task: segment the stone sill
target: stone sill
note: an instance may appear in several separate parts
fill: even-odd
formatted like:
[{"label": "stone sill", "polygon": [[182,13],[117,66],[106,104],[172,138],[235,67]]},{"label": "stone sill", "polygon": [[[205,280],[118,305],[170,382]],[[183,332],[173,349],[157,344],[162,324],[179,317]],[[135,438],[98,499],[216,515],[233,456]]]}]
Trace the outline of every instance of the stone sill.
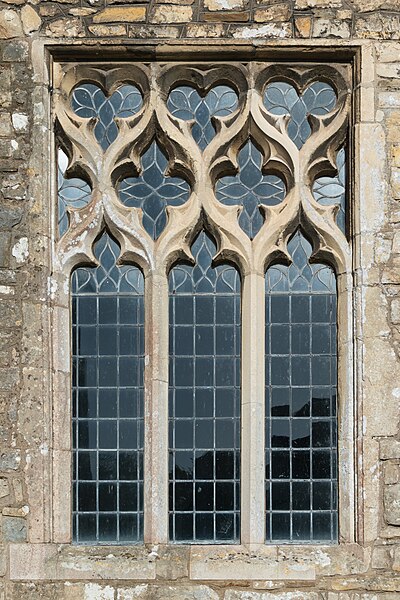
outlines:
[{"label": "stone sill", "polygon": [[188,578],[194,581],[217,581],[221,580],[240,581],[282,580],[315,581],[319,576],[348,575],[366,573],[370,562],[370,549],[354,544],[345,544],[336,546],[310,545],[263,546],[251,551],[245,546],[94,546],[81,546],[49,544],[32,544],[22,543],[9,545],[10,561],[10,579],[23,581],[52,580],[125,580],[146,581],[158,579],[169,579]]}]

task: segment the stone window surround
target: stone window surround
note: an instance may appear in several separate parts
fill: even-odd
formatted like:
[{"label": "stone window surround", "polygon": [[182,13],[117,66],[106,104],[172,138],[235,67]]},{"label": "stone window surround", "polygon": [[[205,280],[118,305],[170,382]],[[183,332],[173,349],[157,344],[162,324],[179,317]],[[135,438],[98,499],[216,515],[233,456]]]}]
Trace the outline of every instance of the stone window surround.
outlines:
[{"label": "stone window surround", "polygon": [[[167,493],[162,500],[147,492],[153,499],[145,531],[145,545],[122,547],[71,546],[70,474],[71,468],[70,457],[69,340],[65,333],[69,328],[69,273],[56,276],[57,267],[52,267],[53,276],[49,280],[49,298],[43,312],[43,329],[48,332],[48,368],[44,378],[46,393],[40,448],[27,465],[27,483],[30,506],[28,544],[10,544],[10,579],[154,579],[178,553],[190,562],[190,578],[194,580],[239,580],[286,579],[313,580],[318,576],[359,571],[368,560],[369,551],[360,546],[369,534],[364,529],[361,487],[363,481],[360,434],[361,406],[356,406],[353,398],[361,397],[360,365],[362,330],[361,313],[363,253],[361,246],[374,236],[361,216],[360,199],[372,205],[379,200],[379,187],[372,175],[360,171],[361,155],[368,147],[375,117],[373,81],[375,65],[371,49],[367,42],[309,42],[261,43],[258,39],[256,45],[228,42],[226,53],[232,60],[243,59],[269,60],[296,57],[296,61],[341,62],[353,63],[354,81],[352,138],[352,204],[353,272],[338,274],[339,373],[339,398],[347,398],[339,409],[339,458],[340,470],[339,503],[340,541],[338,546],[310,545],[264,545],[264,532],[260,522],[260,489],[253,498],[244,491],[252,489],[250,469],[243,469],[243,488],[242,507],[248,505],[251,509],[242,514],[241,546],[197,546],[187,547],[167,546],[167,520],[159,516],[167,511]],[[43,150],[42,156],[33,159],[43,175],[42,185],[52,199],[43,214],[44,236],[54,241],[54,222],[55,176],[44,166],[54,163],[54,141],[51,129],[49,84],[57,88],[58,62],[70,53],[71,59],[89,60],[91,49],[81,52],[81,42],[70,44],[68,48],[39,41],[32,46],[37,85],[37,106],[44,106],[44,113],[37,113],[35,135]],[[144,61],[143,54],[165,61],[186,55],[187,60],[201,61],[199,42],[184,45],[147,43],[131,42],[132,56],[139,47],[138,60]],[[243,370],[253,379],[255,359],[262,349],[253,344],[251,353],[243,360]],[[242,464],[251,464],[255,457],[253,444],[242,448]],[[254,336],[260,325],[254,317],[244,327],[243,336]],[[208,41],[203,56],[221,56],[221,47]],[[156,316],[161,298],[147,298]],[[119,61],[124,49],[109,50],[109,55]],[[153,395],[167,382],[154,379]],[[251,410],[243,410],[243,428],[249,427],[245,420],[251,418]],[[255,278],[249,289],[262,287]],[[244,292],[243,303],[252,301]],[[366,480],[363,485],[374,485]],[[155,327],[161,323],[155,318]]]}]

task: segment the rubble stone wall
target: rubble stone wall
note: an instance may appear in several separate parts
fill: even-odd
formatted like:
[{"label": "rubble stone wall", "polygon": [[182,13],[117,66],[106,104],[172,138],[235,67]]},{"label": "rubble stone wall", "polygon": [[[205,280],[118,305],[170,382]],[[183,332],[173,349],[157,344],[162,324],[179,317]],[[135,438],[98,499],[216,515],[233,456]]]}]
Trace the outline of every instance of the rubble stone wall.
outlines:
[{"label": "rubble stone wall", "polygon": [[[400,596],[400,437],[399,432],[400,356],[400,0],[151,0],[147,3],[129,0],[1,0],[0,5],[0,475],[0,600],[309,600],[397,600]],[[86,57],[101,58],[104,48],[131,48],[131,59],[150,47],[155,55],[168,55],[168,48],[205,54],[210,47],[236,48],[239,61],[242,49],[251,50],[299,47],[300,58],[313,48],[315,62],[325,48],[362,50],[354,81],[362,81],[362,103],[354,122],[354,160],[357,165],[352,186],[355,207],[354,251],[355,257],[354,334],[358,344],[353,372],[358,383],[355,387],[356,472],[352,474],[357,492],[355,507],[356,527],[354,543],[330,547],[287,546],[259,549],[243,549],[242,554],[216,549],[213,555],[200,555],[188,547],[113,549],[72,548],[52,542],[52,514],[40,514],[39,506],[52,511],[52,502],[46,502],[55,484],[48,466],[52,451],[48,425],[53,393],[49,363],[50,347],[56,340],[51,328],[51,280],[50,257],[52,224],[50,212],[48,148],[44,148],[45,130],[49,125],[51,83],[43,49],[46,45],[87,50]]]}]

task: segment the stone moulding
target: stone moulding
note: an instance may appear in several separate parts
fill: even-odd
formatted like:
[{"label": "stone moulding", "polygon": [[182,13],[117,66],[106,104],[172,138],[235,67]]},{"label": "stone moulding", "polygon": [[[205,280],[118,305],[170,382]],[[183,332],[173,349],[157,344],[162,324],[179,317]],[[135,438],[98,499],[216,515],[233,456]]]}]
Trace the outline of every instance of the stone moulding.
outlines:
[{"label": "stone moulding", "polygon": [[[363,106],[363,85],[367,86],[371,59],[365,46],[358,56],[357,68],[353,71],[350,64],[326,64],[323,53],[313,44],[315,62],[301,65],[301,53],[290,67],[270,61],[208,65],[201,63],[117,63],[112,65],[61,63],[55,58],[51,66],[54,89],[53,113],[57,140],[69,156],[69,173],[84,173],[92,188],[92,201],[87,207],[70,212],[70,229],[58,240],[55,223],[55,200],[48,216],[48,229],[53,241],[51,279],[54,283],[48,305],[53,327],[51,370],[52,380],[48,432],[49,456],[44,458],[42,467],[50,493],[34,503],[30,516],[29,543],[11,545],[11,579],[24,579],[24,558],[39,552],[35,559],[37,578],[44,579],[50,555],[61,545],[73,554],[86,549],[71,546],[71,488],[69,292],[70,271],[78,264],[95,263],[91,244],[106,226],[121,246],[120,261],[137,263],[145,274],[146,330],[148,366],[145,378],[147,455],[144,471],[149,474],[145,483],[145,544],[165,544],[167,540],[167,446],[167,339],[168,317],[165,313],[168,269],[181,257],[190,257],[190,243],[203,225],[217,238],[218,258],[231,260],[238,266],[244,279],[243,298],[244,312],[253,308],[252,319],[243,318],[243,344],[247,344],[263,326],[263,308],[255,299],[262,288],[265,268],[278,259],[287,260],[286,244],[299,225],[313,243],[313,258],[328,262],[335,268],[338,283],[339,361],[339,386],[340,544],[334,547],[298,545],[288,559],[290,564],[311,551],[322,552],[344,563],[353,552],[367,560],[367,551],[351,542],[363,540],[362,521],[355,525],[363,501],[355,497],[354,470],[357,411],[353,405],[353,358],[354,298],[358,297],[352,281],[354,257],[351,245],[336,226],[332,207],[319,206],[312,197],[310,183],[320,174],[335,171],[334,154],[346,138],[352,101],[359,122],[370,109]],[[185,205],[168,209],[168,225],[157,240],[152,240],[142,226],[139,209],[128,209],[119,202],[114,185],[129,164],[139,170],[142,151],[155,136],[167,154],[170,173],[185,176],[191,187],[191,198]],[[237,225],[237,208],[221,205],[214,197],[214,183],[220,176],[235,170],[238,151],[249,135],[258,142],[264,156],[264,167],[280,174],[288,189],[282,205],[265,208],[266,223],[252,242]],[[312,121],[313,134],[299,152],[286,134],[284,120],[267,114],[260,100],[261,87],[281,74],[300,91],[319,76],[333,85],[338,99],[333,116]],[[192,138],[187,124],[168,115],[165,101],[169,80],[174,81],[174,69],[181,83],[195,80],[206,88],[222,78],[238,92],[240,106],[234,115],[215,120],[217,135],[202,154]],[[74,115],[67,100],[77,81],[92,81],[107,91],[128,80],[138,86],[143,96],[143,108],[127,123],[120,124],[119,140],[102,153],[89,126]],[[264,546],[264,482],[254,449],[243,434],[242,459],[242,547],[230,546],[228,551],[279,552],[281,547]],[[262,348],[257,343],[243,362],[243,431],[251,429],[262,442],[263,404],[250,401],[263,382]],[[206,548],[190,550],[190,578],[200,579]],[[28,479],[28,495],[35,494],[34,473]],[[40,133],[50,148],[55,140],[51,133]],[[352,77],[359,78],[356,95],[350,95]],[[222,571],[208,572],[208,579],[228,577]],[[271,578],[285,578],[283,569],[275,567]],[[355,229],[357,225],[358,194],[353,200]],[[118,553],[124,550],[108,547],[92,551]],[[94,578],[82,568],[79,578]],[[44,84],[48,84],[47,75],[38,67]],[[279,59],[286,54],[282,45],[277,50]],[[350,563],[339,572],[351,573]],[[262,568],[254,578],[249,571],[249,579],[260,579]],[[194,47],[189,44],[187,52],[193,57]],[[49,103],[47,89],[44,93],[45,105]],[[153,578],[150,566],[146,578]],[[240,43],[234,51],[240,56]]]}]

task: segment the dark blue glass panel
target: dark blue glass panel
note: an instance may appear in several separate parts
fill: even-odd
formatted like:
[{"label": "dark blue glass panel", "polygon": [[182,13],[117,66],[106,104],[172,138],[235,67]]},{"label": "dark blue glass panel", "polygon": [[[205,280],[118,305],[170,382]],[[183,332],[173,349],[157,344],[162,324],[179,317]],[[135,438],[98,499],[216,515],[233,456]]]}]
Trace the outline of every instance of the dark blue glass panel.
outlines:
[{"label": "dark blue glass panel", "polygon": [[73,381],[73,395],[74,501],[73,514],[75,543],[136,543],[142,541],[143,519],[143,395],[144,335],[143,303],[144,283],[143,276],[137,267],[116,265],[120,247],[107,234],[103,234],[95,247],[94,253],[99,262],[98,268],[79,267],[72,275],[74,352],[73,359],[79,362],[78,381]]},{"label": "dark blue glass panel", "polygon": [[192,246],[196,266],[177,265],[170,273],[170,405],[169,424],[170,448],[169,466],[170,472],[170,538],[172,542],[201,543],[233,543],[239,541],[240,471],[240,447],[239,443],[240,413],[239,357],[240,353],[240,280],[238,272],[228,265],[210,266],[217,249],[210,237],[202,231]]},{"label": "dark blue glass panel", "polygon": [[105,95],[102,89],[95,84],[85,83],[76,87],[73,92],[71,102],[72,108],[77,115],[82,118],[96,118],[96,124],[94,130],[95,136],[102,149],[106,150],[112,142],[114,142],[118,135],[118,127],[115,121],[116,118],[127,118],[136,114],[142,106],[143,102],[141,94],[137,87],[130,85],[124,85],[117,89],[110,97]]},{"label": "dark blue glass panel", "polygon": [[225,85],[220,85],[211,89],[205,97],[200,96],[197,90],[188,86],[180,86],[171,91],[167,103],[168,108],[172,115],[179,119],[187,121],[195,121],[192,130],[192,134],[196,142],[202,150],[206,147],[215,136],[216,130],[212,123],[212,118],[228,116],[236,110],[238,105],[238,98],[236,92],[231,88]]},{"label": "dark blue glass panel", "polygon": [[238,159],[239,167],[239,173],[235,176],[227,176],[220,179],[216,185],[216,195],[218,200],[224,204],[231,205],[241,205],[243,209],[239,217],[239,223],[250,239],[254,238],[262,226],[264,219],[259,209],[261,204],[270,205],[279,204],[284,198],[286,189],[284,183],[279,177],[272,175],[263,175],[262,170],[262,154],[253,143],[249,140],[239,153]]},{"label": "dark blue glass panel", "polygon": [[339,210],[336,217],[337,224],[344,234],[346,230],[346,153],[344,147],[337,153],[337,164],[338,174],[334,177],[322,177],[315,180],[313,187],[313,194],[316,201],[323,205],[330,205],[335,204],[339,205]]},{"label": "dark blue glass panel", "polygon": [[337,538],[337,478],[336,465],[337,445],[336,422],[336,377],[331,377],[336,370],[336,282],[333,269],[321,264],[310,264],[311,245],[298,231],[287,245],[293,263],[289,266],[274,265],[266,272],[266,454],[267,542],[335,542]]},{"label": "dark blue glass panel", "polygon": [[276,115],[284,115],[289,114],[290,118],[287,129],[289,137],[293,140],[297,147],[300,149],[311,134],[311,129],[307,119],[308,115],[322,116],[332,111],[335,107],[337,98],[333,89],[329,84],[322,82],[314,82],[306,89],[300,97],[293,86],[285,82],[273,82],[266,87],[264,94],[264,104],[269,112]]},{"label": "dark blue glass panel", "polygon": [[66,210],[67,206],[74,208],[82,208],[90,202],[91,196],[91,188],[85,181],[79,178],[66,178],[64,175],[68,165],[68,159],[66,154],[59,148],[58,153],[58,226],[60,236],[66,232],[69,224]]},{"label": "dark blue glass panel", "polygon": [[135,178],[126,178],[120,183],[119,194],[121,201],[124,205],[131,207],[140,207],[143,212],[143,225],[145,229],[154,240],[158,238],[167,224],[166,206],[180,206],[188,200],[190,193],[189,184],[181,178],[167,176],[166,172],[168,165],[167,159],[155,141],[142,157],[142,172],[140,176]]}]

